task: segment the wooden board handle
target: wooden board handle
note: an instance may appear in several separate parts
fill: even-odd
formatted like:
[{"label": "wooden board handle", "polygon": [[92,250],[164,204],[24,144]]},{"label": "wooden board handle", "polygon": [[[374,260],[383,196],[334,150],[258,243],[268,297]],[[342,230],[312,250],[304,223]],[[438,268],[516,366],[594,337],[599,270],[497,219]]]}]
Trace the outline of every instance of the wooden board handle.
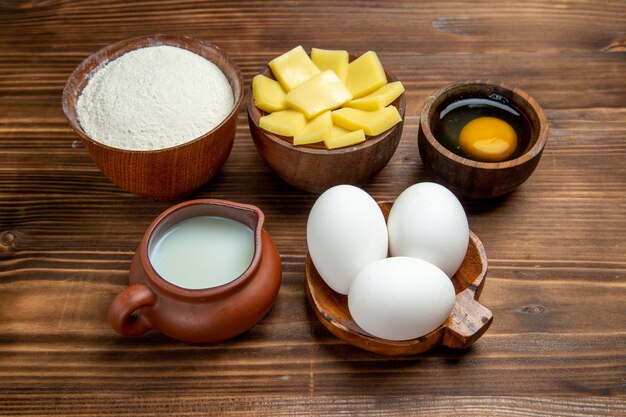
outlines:
[{"label": "wooden board handle", "polygon": [[443,344],[451,348],[458,349],[466,348],[473,344],[489,327],[493,320],[493,313],[474,299],[474,292],[468,288],[456,295],[456,302],[454,308],[444,326],[445,330]]}]

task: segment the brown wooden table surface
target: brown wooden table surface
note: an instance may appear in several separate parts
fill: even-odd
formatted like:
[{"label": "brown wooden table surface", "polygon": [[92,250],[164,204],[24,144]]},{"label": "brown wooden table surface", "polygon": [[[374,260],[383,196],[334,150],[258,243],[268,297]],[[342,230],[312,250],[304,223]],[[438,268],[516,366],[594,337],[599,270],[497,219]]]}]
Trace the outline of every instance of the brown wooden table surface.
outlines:
[{"label": "brown wooden table surface", "polygon": [[[442,1],[422,2],[400,1],[177,1],[12,1],[0,1],[0,415],[296,415],[555,416],[626,415],[626,1]],[[286,185],[263,163],[253,145],[242,107],[233,151],[222,172],[191,197],[223,198],[257,205],[267,214],[267,227],[282,254],[283,284],[273,309],[255,328],[236,339],[212,345],[188,345],[152,332],[136,339],[114,334],[106,319],[108,304],[127,282],[130,259],[147,225],[171,203],[152,202],[121,190],[102,176],[65,120],[59,103],[66,78],[85,57],[116,40],[152,33],[186,34],[218,44],[239,63],[246,85],[268,60],[297,45],[357,51],[373,50],[407,88],[406,121],[400,146],[388,166],[364,188],[378,200],[392,199],[412,183],[432,179],[423,167],[416,146],[418,114],[429,92],[458,79],[494,78],[526,90],[540,103],[550,120],[550,138],[537,171],[520,189],[501,201],[488,203],[464,202],[470,225],[485,245],[490,264],[481,302],[493,311],[494,323],[485,335],[467,352],[441,348],[413,357],[387,358],[342,343],[322,327],[307,304],[304,287],[305,223],[316,197]]]}]

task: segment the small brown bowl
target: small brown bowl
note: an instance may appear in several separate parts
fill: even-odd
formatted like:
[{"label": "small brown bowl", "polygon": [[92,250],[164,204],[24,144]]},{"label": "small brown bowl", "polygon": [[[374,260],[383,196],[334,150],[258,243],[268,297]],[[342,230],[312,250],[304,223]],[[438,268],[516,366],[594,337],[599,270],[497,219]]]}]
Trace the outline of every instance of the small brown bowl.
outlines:
[{"label": "small brown bowl", "polygon": [[[445,185],[456,193],[473,198],[492,198],[507,194],[514,190],[529,178],[537,166],[548,137],[548,121],[542,109],[531,96],[517,88],[511,88],[499,82],[479,81],[463,81],[449,85],[434,92],[427,100],[421,114],[418,136],[418,145],[421,158],[427,168]],[[511,160],[500,162],[480,162],[457,155],[443,146],[433,134],[435,123],[439,120],[441,111],[453,102],[467,98],[488,98],[506,104],[512,104],[530,123],[530,139],[521,156]]]},{"label": "small brown bowl", "polygon": [[[327,286],[315,268],[309,254],[307,254],[305,269],[307,297],[316,317],[331,333],[348,343],[368,351],[386,355],[410,355],[420,353],[441,345],[456,349],[467,348],[483,335],[493,321],[492,312],[477,302],[485,281],[488,263],[483,245],[476,235],[470,231],[470,239],[466,255],[459,269],[451,279],[456,293],[456,301],[453,309],[445,322],[433,331],[419,338],[403,341],[391,341],[372,336],[357,325],[352,318],[348,309],[348,296],[337,293]],[[387,218],[393,202],[378,203],[386,219]]]},{"label": "small brown bowl", "polygon": [[[127,191],[156,200],[176,200],[188,195],[217,174],[229,156],[233,144],[239,107],[243,99],[243,80],[237,65],[218,47],[207,42],[183,36],[151,35],[124,40],[106,47],[87,58],[76,68],[69,78],[63,92],[62,102],[63,110],[71,126],[80,137],[95,163],[111,181]],[[216,127],[202,136],[177,146],[156,150],[141,151],[120,149],[105,145],[89,137],[80,126],[76,109],[77,101],[92,74],[107,63],[135,49],[161,45],[170,45],[191,51],[209,60],[219,67],[230,83],[235,100],[234,107],[225,119]]]},{"label": "small brown bowl", "polygon": [[[304,146],[292,146],[292,138],[273,134],[259,127],[259,119],[267,113],[255,107],[251,87],[247,99],[248,120],[251,134],[256,147],[261,156],[281,179],[295,187],[313,193],[320,193],[335,185],[342,184],[363,185],[386,166],[398,146],[402,134],[406,101],[404,93],[392,103],[398,110],[403,120],[392,128],[376,136],[367,136],[366,141],[354,146],[330,150],[319,144]],[[266,66],[261,74],[274,79],[271,70]],[[388,82],[393,82],[397,79],[385,69]],[[354,60],[355,56],[351,54],[350,61]]]}]

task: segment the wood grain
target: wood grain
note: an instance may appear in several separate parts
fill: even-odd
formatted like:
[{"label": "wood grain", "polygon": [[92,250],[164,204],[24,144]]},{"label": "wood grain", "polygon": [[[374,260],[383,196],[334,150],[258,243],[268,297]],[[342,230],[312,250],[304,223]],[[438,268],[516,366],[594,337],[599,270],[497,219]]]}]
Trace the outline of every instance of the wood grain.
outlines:
[{"label": "wood grain", "polygon": [[[0,415],[116,415],[187,415],[546,416],[626,416],[626,50],[626,3],[622,1],[403,1],[313,2],[253,0],[245,1],[9,1],[0,2]],[[192,197],[220,198],[258,205],[267,217],[266,226],[281,252],[284,281],[273,309],[254,329],[230,341],[206,346],[180,343],[153,332],[136,339],[117,336],[105,321],[108,304],[126,286],[131,256],[152,219],[171,204],[142,199],[116,187],[95,167],[82,143],[67,124],[61,110],[61,92],[69,74],[89,54],[120,39],[153,33],[188,35],[215,43],[237,61],[246,86],[271,58],[295,46],[376,51],[387,68],[405,85],[407,106],[401,144],[387,167],[363,188],[379,200],[393,200],[410,184],[431,179],[419,157],[416,143],[419,112],[431,91],[457,80],[491,78],[522,88],[536,99],[547,114],[551,131],[542,159],[532,177],[510,196],[491,203],[464,201],[471,228],[483,241],[489,261],[488,277],[480,301],[495,314],[493,325],[469,350],[460,352],[442,348],[420,355],[392,359],[359,350],[338,340],[316,320],[305,299],[304,276],[306,217],[316,197],[284,184],[264,163],[252,143],[243,108],[240,112],[233,150],[222,171]]]}]

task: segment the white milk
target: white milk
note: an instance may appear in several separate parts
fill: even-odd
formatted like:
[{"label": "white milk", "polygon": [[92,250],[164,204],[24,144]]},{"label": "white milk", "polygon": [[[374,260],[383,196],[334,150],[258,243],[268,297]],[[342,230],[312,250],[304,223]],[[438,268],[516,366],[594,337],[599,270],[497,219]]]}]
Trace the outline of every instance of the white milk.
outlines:
[{"label": "white milk", "polygon": [[201,289],[219,286],[233,281],[245,272],[250,265],[254,254],[254,234],[252,229],[242,223],[226,218],[210,216],[199,216],[182,221],[169,228],[161,237],[150,245],[149,252],[149,258],[154,268],[164,279],[177,286],[189,289]]}]

